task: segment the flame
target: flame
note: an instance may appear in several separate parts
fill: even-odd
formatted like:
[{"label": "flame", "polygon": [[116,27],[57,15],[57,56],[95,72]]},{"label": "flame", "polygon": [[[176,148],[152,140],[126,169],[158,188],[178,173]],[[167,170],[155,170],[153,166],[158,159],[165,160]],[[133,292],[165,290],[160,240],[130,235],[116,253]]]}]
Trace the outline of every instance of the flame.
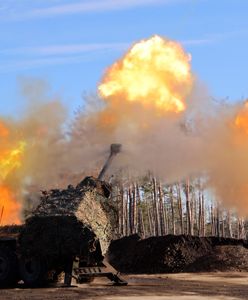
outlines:
[{"label": "flame", "polygon": [[15,196],[16,192],[14,188],[11,186],[11,182],[9,178],[22,164],[22,160],[26,144],[24,141],[17,141],[11,137],[11,133],[10,131],[3,122],[0,122],[0,143],[1,141],[0,150],[0,224],[14,224],[12,223],[20,224],[20,218],[19,218],[21,206]]},{"label": "flame", "polygon": [[148,108],[153,107],[160,112],[182,112],[186,109],[185,99],[192,87],[193,78],[190,69],[190,55],[186,54],[180,44],[155,35],[149,39],[141,41],[133,45],[131,49],[124,55],[124,57],[112,65],[107,71],[103,78],[102,83],[98,86],[99,93],[102,97],[113,102],[119,101],[123,99],[130,102],[137,102]]},{"label": "flame", "polygon": [[21,158],[25,148],[25,142],[21,141],[16,148],[12,149],[2,152],[0,152],[0,179],[4,180],[12,171],[21,166]]},{"label": "flame", "polygon": [[20,215],[19,217],[21,207],[20,203],[16,201],[14,194],[9,187],[5,186],[0,186],[0,223],[1,225],[8,224],[20,224]]},{"label": "flame", "polygon": [[237,128],[242,132],[248,135],[248,101],[246,101],[244,105],[237,115],[235,119],[235,124],[236,128]]}]

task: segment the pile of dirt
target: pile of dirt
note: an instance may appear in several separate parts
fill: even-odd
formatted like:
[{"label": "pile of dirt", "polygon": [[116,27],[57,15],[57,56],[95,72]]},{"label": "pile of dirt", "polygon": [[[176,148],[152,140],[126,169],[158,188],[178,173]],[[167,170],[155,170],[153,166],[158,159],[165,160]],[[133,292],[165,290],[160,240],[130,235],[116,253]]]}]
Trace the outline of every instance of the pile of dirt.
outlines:
[{"label": "pile of dirt", "polygon": [[241,245],[229,246],[231,245],[222,245],[220,246],[215,246],[212,252],[200,258],[195,261],[184,270],[187,272],[227,272],[231,271],[246,272],[248,271],[248,249]]},{"label": "pile of dirt", "polygon": [[121,272],[126,273],[134,273],[138,274],[145,273],[165,273],[219,271],[248,271],[248,246],[247,241],[234,239],[210,237],[201,237],[181,235],[178,236],[170,235],[158,237],[151,237],[143,240],[137,235],[133,235],[112,242],[109,248],[108,255],[109,262],[117,269]]}]

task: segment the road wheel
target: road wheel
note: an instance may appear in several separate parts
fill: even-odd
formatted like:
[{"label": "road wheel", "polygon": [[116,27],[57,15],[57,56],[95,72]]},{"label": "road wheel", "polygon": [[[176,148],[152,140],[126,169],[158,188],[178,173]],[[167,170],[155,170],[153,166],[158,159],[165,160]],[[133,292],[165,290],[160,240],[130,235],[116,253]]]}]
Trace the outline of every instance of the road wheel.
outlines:
[{"label": "road wheel", "polygon": [[46,264],[41,260],[37,258],[21,258],[20,261],[19,266],[20,276],[26,286],[34,287],[41,286],[45,285],[47,282],[47,275],[48,273],[46,268]]},{"label": "road wheel", "polygon": [[5,287],[12,286],[16,284],[18,280],[18,268],[17,257],[15,253],[12,249],[9,248],[4,246],[0,246],[0,287]]}]

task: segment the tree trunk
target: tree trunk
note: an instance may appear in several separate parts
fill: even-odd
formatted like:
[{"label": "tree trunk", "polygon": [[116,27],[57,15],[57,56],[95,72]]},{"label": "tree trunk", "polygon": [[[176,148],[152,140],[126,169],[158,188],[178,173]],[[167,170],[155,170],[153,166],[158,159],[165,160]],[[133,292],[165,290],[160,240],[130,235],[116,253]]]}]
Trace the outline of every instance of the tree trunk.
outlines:
[{"label": "tree trunk", "polygon": [[226,230],[227,232],[226,233],[227,237],[231,238],[233,237],[232,230],[231,217],[229,209],[227,213],[227,218],[226,223],[227,221]]},{"label": "tree trunk", "polygon": [[189,178],[186,183],[186,204],[187,220],[187,232],[189,235],[193,235],[192,220],[191,213],[190,196],[190,185]]},{"label": "tree trunk", "polygon": [[163,199],[163,193],[160,182],[159,185],[159,189],[158,187],[159,191],[159,215],[161,231],[161,235],[165,235],[166,233],[165,216],[164,204]]},{"label": "tree trunk", "polygon": [[161,233],[159,221],[159,212],[158,208],[157,193],[158,195],[157,190],[157,185],[156,180],[153,176],[152,183],[153,181],[153,197],[154,213],[154,217],[155,231],[155,235],[157,236],[161,235]]},{"label": "tree trunk", "polygon": [[171,218],[172,230],[172,234],[175,235],[175,221],[174,208],[174,204],[173,189],[171,185],[170,190],[170,196],[171,212]]},{"label": "tree trunk", "polygon": [[177,195],[178,210],[180,222],[180,234],[184,234],[184,230],[183,217],[183,211],[182,206],[181,191],[180,186],[181,185],[177,184],[176,183]]},{"label": "tree trunk", "polygon": [[119,216],[119,221],[120,235],[121,237],[124,236],[125,220],[125,214],[124,193],[123,186],[121,186],[119,190],[120,192],[120,206],[119,211],[120,209]]},{"label": "tree trunk", "polygon": [[217,202],[217,212],[216,216],[217,218],[216,223],[217,229],[216,227],[217,231],[216,229],[217,233],[217,237],[220,237],[220,216],[219,205]]},{"label": "tree trunk", "polygon": [[130,234],[129,219],[129,191],[127,188],[126,193],[125,209],[125,215],[126,217],[125,221],[126,235],[129,235]]},{"label": "tree trunk", "polygon": [[132,234],[133,234],[133,201],[132,196],[131,187],[128,188],[129,205],[129,233]]},{"label": "tree trunk", "polygon": [[132,218],[133,232],[131,233],[137,233],[137,205],[136,192],[136,188],[134,183],[132,186]]}]

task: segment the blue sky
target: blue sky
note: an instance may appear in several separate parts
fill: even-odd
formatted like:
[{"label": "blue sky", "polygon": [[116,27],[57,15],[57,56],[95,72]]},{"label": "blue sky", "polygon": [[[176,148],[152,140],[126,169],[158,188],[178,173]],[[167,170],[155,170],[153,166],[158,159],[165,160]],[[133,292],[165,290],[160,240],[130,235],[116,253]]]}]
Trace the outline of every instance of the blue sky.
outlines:
[{"label": "blue sky", "polygon": [[20,92],[20,83],[23,79],[32,78],[46,80],[49,84],[53,94],[60,95],[63,102],[72,113],[83,101],[82,97],[83,93],[94,93],[103,73],[106,68],[125,52],[133,42],[158,34],[182,42],[185,48],[192,56],[192,69],[208,87],[212,96],[218,99],[229,97],[230,101],[234,101],[248,97],[248,0],[242,0],[80,0],[0,0],[0,115],[17,115],[24,103]]}]

